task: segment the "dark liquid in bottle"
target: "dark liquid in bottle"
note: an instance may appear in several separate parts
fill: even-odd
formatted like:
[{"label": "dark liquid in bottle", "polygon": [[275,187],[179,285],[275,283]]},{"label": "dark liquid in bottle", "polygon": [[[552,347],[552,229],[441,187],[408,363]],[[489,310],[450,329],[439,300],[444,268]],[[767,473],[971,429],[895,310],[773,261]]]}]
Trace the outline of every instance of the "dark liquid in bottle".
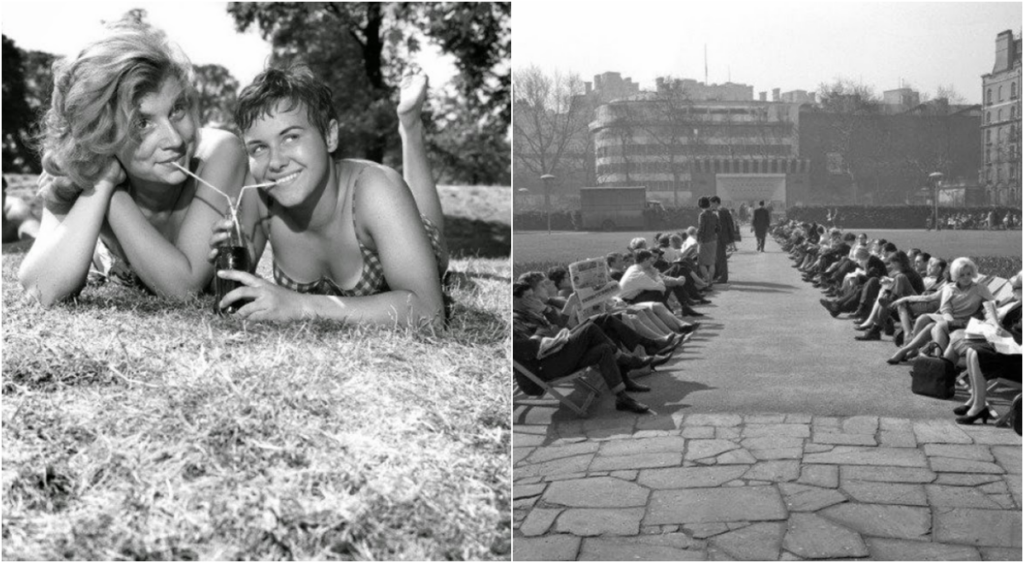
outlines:
[{"label": "dark liquid in bottle", "polygon": [[[245,272],[250,272],[250,261],[247,249],[240,246],[220,247],[215,264],[216,271],[225,270],[237,270]],[[220,315],[232,314],[250,300],[242,300],[234,302],[228,307],[222,309],[219,305],[222,298],[233,290],[244,285],[240,282],[221,278],[215,275],[214,281],[216,296],[213,306],[215,312]]]}]

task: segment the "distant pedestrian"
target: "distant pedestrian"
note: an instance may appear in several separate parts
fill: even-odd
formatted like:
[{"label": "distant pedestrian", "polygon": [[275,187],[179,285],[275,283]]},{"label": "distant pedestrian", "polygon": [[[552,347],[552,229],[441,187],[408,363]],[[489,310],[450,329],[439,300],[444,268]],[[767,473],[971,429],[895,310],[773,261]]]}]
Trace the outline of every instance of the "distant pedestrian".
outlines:
[{"label": "distant pedestrian", "polygon": [[715,280],[721,283],[728,283],[729,276],[727,260],[728,256],[727,251],[729,247],[733,244],[735,239],[734,222],[731,214],[728,208],[721,207],[721,200],[717,195],[710,198],[711,210],[717,214],[719,221],[719,231],[716,251]]},{"label": "distant pedestrian", "polygon": [[767,232],[771,222],[770,213],[765,207],[765,203],[763,200],[759,202],[759,207],[753,211],[752,225],[751,229],[754,234],[757,241],[757,252],[764,252],[764,246]]}]

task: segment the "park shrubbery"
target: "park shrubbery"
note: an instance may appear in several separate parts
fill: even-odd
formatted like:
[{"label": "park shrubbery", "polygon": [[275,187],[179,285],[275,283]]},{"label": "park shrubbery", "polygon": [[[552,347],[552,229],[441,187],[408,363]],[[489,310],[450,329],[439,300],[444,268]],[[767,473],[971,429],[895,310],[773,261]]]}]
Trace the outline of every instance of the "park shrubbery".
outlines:
[{"label": "park shrubbery", "polygon": [[[645,210],[646,229],[657,230],[680,230],[691,225],[696,226],[700,209],[688,207],[677,208],[666,208],[664,212],[654,209]],[[542,210],[531,210],[514,213],[514,228],[518,231],[547,230],[547,213]],[[582,230],[581,212],[577,210],[551,210],[551,230]]]},{"label": "park shrubbery", "polygon": [[[828,223],[827,216],[838,210],[838,224],[844,228],[863,229],[918,229],[927,227],[934,208],[925,205],[887,206],[852,206],[812,207],[798,206],[787,209],[786,218],[803,222]],[[973,207],[971,208],[940,208],[940,219],[953,214],[960,214],[976,218],[984,218],[993,210],[1001,220],[1008,212],[1013,213],[1019,218],[1021,213],[1020,208],[1004,207]]]}]

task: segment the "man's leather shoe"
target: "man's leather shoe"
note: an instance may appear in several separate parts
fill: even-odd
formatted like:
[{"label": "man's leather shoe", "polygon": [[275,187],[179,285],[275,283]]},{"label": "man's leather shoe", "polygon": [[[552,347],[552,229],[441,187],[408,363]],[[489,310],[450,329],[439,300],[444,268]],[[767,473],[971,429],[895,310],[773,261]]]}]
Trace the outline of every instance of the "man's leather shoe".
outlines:
[{"label": "man's leather shoe", "polygon": [[705,315],[698,312],[689,307],[683,307],[682,312],[683,316],[696,317],[704,317]]},{"label": "man's leather shoe", "polygon": [[648,386],[637,383],[631,379],[623,376],[623,382],[625,386],[625,390],[631,392],[648,392],[652,389]]},{"label": "man's leather shoe", "polygon": [[639,414],[649,412],[649,408],[644,404],[637,401],[627,395],[621,395],[616,398],[615,406],[616,410],[623,411],[630,411]]},{"label": "man's leather shoe", "polygon": [[855,340],[862,341],[876,341],[881,340],[881,331],[877,327],[873,327],[868,331],[861,335],[855,336]]},{"label": "man's leather shoe", "polygon": [[650,367],[657,367],[666,363],[671,359],[671,353],[658,355],[651,357]]}]

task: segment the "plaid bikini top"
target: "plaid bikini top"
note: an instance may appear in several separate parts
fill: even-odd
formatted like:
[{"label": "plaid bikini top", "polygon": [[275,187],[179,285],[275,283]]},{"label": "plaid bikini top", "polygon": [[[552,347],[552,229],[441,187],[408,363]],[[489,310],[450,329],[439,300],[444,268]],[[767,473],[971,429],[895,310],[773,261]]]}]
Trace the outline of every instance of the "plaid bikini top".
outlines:
[{"label": "plaid bikini top", "polygon": [[[292,280],[280,269],[275,258],[273,265],[274,280],[278,285],[300,293],[346,297],[358,297],[379,294],[390,290],[377,251],[367,247],[356,237],[362,259],[362,272],[357,282],[351,289],[343,289],[326,275],[319,280],[305,283]],[[439,276],[442,280],[445,272],[441,270],[441,235],[437,226],[422,214],[420,217],[429,239],[439,266]],[[357,174],[351,173],[348,187],[352,190],[352,210],[353,222],[355,217],[355,206],[354,181]]]}]

